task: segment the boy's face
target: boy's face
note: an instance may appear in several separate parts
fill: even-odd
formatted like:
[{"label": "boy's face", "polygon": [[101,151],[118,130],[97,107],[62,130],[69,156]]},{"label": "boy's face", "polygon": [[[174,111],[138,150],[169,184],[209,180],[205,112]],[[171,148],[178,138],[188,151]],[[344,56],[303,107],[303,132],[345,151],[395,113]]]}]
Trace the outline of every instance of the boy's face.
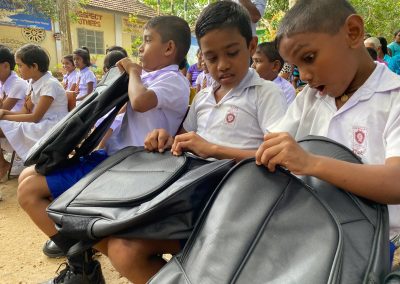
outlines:
[{"label": "boy's face", "polygon": [[270,62],[269,58],[262,53],[263,52],[256,51],[252,57],[253,61],[252,67],[255,69],[261,78],[272,81],[276,78],[279,72],[278,66],[277,64],[281,65],[280,64],[280,63],[276,61]]},{"label": "boy's face", "polygon": [[242,36],[237,28],[224,28],[222,29],[214,29],[209,32],[200,39],[200,45],[202,50],[203,58],[208,68],[211,77],[218,82],[225,88],[234,88],[240,83],[247,73],[249,68],[249,62],[250,58],[254,52],[257,45],[257,38],[254,37],[248,47],[244,37]]},{"label": "boy's face", "polygon": [[284,60],[297,66],[299,71],[301,80],[307,82],[311,87],[319,90],[321,95],[328,95],[334,97],[340,96],[348,89],[356,75],[359,63],[357,58],[349,45],[345,32],[341,29],[337,34],[333,35],[325,33],[303,33],[284,38],[280,41],[279,51]]},{"label": "boy's face", "polygon": [[143,33],[143,42],[139,49],[139,58],[142,64],[142,68],[146,71],[152,71],[160,69],[165,67],[165,53],[168,46],[168,42],[164,43],[162,41],[161,35],[154,29],[150,28],[146,28]]},{"label": "boy's face", "polygon": [[27,80],[35,77],[37,72],[35,72],[37,68],[33,67],[34,66],[30,67],[24,63],[17,57],[16,56],[15,60],[18,67],[18,72],[22,79]]}]

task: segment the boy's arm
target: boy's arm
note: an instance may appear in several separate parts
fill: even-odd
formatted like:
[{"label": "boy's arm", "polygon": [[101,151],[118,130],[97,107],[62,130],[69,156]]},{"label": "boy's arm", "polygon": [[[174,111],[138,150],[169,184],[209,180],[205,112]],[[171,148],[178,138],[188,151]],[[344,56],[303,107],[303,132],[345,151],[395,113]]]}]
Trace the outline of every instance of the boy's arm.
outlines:
[{"label": "boy's arm", "polygon": [[243,150],[241,149],[223,146],[211,143],[206,140],[199,135],[192,131],[176,136],[172,145],[171,150],[174,155],[181,155],[184,151],[188,151],[193,153],[201,157],[205,158],[228,159],[235,159],[237,162],[250,157],[254,157],[256,150]]},{"label": "boy's arm", "polygon": [[143,84],[141,79],[142,67],[135,63],[133,63],[129,58],[125,58],[117,62],[117,66],[124,71],[129,75],[129,80],[128,91],[129,99],[132,109],[139,112],[145,112],[156,107],[158,103],[157,97],[154,91],[147,89]]},{"label": "boy's arm", "polygon": [[274,171],[277,165],[281,165],[297,175],[307,175],[316,177],[354,194],[380,203],[389,204],[400,203],[400,184],[398,181],[400,174],[400,157],[394,157],[386,159],[385,165],[376,165],[356,164],[342,161],[322,156],[311,154],[302,149],[288,133],[270,133],[265,136],[264,142],[257,151],[256,156],[256,163],[267,167],[270,171]]},{"label": "boy's arm", "polygon": [[11,98],[9,97],[5,99],[1,107],[3,109],[7,110],[11,110],[17,103],[19,99],[17,98]]},{"label": "boy's arm", "polygon": [[246,8],[250,15],[251,19],[251,20],[253,23],[257,23],[260,19],[262,16],[260,12],[254,4],[249,0],[239,0],[240,4],[244,7]]},{"label": "boy's arm", "polygon": [[[144,148],[147,150],[152,152],[157,151],[161,153],[172,146],[174,139],[165,129],[154,129],[154,130],[147,134],[147,135],[144,142]],[[177,135],[182,134],[187,132],[185,130],[182,126],[178,131]]]}]

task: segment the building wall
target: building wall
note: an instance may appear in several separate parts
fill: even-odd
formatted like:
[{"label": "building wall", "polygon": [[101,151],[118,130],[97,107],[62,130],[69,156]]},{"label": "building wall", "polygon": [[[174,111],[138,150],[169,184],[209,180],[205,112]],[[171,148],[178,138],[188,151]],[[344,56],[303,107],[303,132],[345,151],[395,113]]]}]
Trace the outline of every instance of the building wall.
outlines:
[{"label": "building wall", "polygon": [[37,44],[44,48],[48,52],[50,59],[50,70],[54,71],[56,69],[58,64],[56,54],[54,32],[52,31],[46,31],[41,29],[37,29],[25,28],[8,26],[0,25],[0,44],[6,45],[14,51],[20,47],[26,44],[31,43]]}]

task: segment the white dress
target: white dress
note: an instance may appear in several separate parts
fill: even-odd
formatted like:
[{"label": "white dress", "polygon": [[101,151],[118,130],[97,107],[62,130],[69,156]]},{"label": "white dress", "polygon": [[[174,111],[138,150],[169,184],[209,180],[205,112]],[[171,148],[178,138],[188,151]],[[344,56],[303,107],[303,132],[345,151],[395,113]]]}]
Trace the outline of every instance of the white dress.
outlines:
[{"label": "white dress", "polygon": [[26,158],[29,151],[36,142],[68,113],[67,106],[67,98],[65,95],[65,91],[60,83],[50,73],[45,73],[40,79],[29,85],[29,90],[32,90],[31,95],[32,103],[36,106],[38,103],[41,96],[49,96],[54,98],[54,99],[49,108],[42,118],[38,123],[30,122],[19,122],[3,120],[0,120],[0,127],[6,138],[21,159],[25,161]]}]

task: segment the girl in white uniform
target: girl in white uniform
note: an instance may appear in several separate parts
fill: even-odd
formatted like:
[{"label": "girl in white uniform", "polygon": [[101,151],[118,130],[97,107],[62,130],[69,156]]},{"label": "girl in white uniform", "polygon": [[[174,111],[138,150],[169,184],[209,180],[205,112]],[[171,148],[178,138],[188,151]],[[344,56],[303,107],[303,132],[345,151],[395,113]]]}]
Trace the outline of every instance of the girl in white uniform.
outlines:
[{"label": "girl in white uniform", "polygon": [[76,49],[73,53],[73,58],[75,67],[79,69],[77,76],[77,80],[78,90],[75,92],[77,105],[88,96],[93,92],[97,85],[97,81],[96,77],[89,67],[91,66],[89,50],[85,47]]},{"label": "girl in white uniform", "polygon": [[75,92],[78,88],[77,83],[77,72],[73,59],[73,55],[67,55],[65,56],[64,56],[61,62],[62,62],[62,66],[65,71],[63,78],[62,84],[66,92],[67,97],[68,101],[68,110],[72,110],[75,106],[76,105]]},{"label": "girl in white uniform", "polygon": [[[0,109],[0,137],[5,137],[21,159],[25,160],[30,149],[39,139],[67,114],[67,99],[62,85],[48,72],[49,60],[46,52],[39,45],[28,44],[17,50],[15,57],[21,77],[25,80],[31,79],[28,89],[29,91],[23,107],[21,111],[17,112]],[[0,177],[4,176],[11,165],[0,154]]]}]

